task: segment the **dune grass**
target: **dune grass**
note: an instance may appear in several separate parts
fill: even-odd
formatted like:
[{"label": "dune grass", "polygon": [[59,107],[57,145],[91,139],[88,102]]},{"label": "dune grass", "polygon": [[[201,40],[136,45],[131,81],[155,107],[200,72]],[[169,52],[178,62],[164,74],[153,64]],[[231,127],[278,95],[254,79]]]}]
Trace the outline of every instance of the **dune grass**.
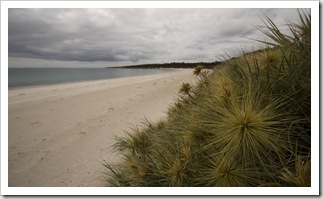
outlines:
[{"label": "dune grass", "polygon": [[121,153],[123,158],[121,162],[115,165],[105,164],[107,168],[107,179],[109,186],[237,186],[241,187],[250,186],[310,186],[311,160],[311,75],[310,14],[299,11],[300,24],[289,24],[290,35],[283,34],[269,18],[264,19],[265,26],[258,29],[270,38],[272,42],[264,42],[268,47],[254,53],[244,53],[243,56],[225,61],[214,69],[212,73],[203,72],[203,66],[197,66],[193,72],[200,77],[196,87],[184,82],[180,90],[181,95],[168,112],[168,118],[155,124],[146,120],[144,129],[134,129],[124,137],[116,139],[115,149]]}]

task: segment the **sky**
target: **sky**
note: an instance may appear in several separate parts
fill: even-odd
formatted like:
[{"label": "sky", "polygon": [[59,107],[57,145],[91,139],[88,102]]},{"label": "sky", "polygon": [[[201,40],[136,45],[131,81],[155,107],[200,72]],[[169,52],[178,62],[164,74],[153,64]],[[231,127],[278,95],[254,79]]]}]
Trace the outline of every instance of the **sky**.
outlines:
[{"label": "sky", "polygon": [[234,8],[228,9],[206,8],[172,8],[164,9],[160,8],[154,9],[150,8],[144,9],[117,8],[111,9],[72,9],[50,8],[37,9],[27,8],[10,8],[8,14],[8,61],[9,67],[103,67],[158,63],[181,62],[212,62],[221,60],[227,54],[233,57],[240,55],[242,50],[249,51],[258,49],[265,46],[251,39],[267,39],[255,26],[260,26],[264,24],[261,19],[266,15],[283,30],[287,29],[286,22],[298,22],[298,9],[272,9],[268,8],[260,9]]}]

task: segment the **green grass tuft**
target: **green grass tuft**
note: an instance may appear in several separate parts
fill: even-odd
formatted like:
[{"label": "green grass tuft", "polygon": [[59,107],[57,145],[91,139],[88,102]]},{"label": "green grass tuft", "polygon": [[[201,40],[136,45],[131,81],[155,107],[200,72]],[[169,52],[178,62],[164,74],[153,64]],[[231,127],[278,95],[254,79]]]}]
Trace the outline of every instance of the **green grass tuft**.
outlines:
[{"label": "green grass tuft", "polygon": [[193,75],[199,76],[201,74],[204,67],[201,65],[197,65],[194,69],[193,73],[195,74]]},{"label": "green grass tuft", "polygon": [[183,83],[181,88],[180,89],[179,93],[186,95],[189,95],[192,88],[193,87],[189,84],[191,83]]}]

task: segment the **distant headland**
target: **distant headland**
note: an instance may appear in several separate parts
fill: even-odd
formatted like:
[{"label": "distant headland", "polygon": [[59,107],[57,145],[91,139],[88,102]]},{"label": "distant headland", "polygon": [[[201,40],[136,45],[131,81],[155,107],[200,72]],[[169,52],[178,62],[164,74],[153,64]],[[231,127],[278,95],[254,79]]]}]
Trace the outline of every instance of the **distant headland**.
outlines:
[{"label": "distant headland", "polygon": [[111,67],[108,68],[131,68],[146,69],[165,68],[194,68],[198,65],[202,65],[205,69],[212,69],[216,66],[220,64],[222,62],[217,61],[213,62],[199,62],[193,63],[175,62],[159,64],[150,64],[132,65],[125,66]]}]

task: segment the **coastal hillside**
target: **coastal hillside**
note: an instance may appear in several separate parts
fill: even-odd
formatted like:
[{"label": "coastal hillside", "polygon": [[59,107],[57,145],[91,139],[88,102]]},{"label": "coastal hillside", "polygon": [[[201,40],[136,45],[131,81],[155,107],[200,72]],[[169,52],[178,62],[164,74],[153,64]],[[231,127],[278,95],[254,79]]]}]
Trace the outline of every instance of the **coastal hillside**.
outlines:
[{"label": "coastal hillside", "polygon": [[143,128],[138,129],[134,128],[131,132],[127,132],[125,137],[117,137],[114,147],[121,157],[120,163],[116,164],[105,163],[107,186],[161,186],[237,186],[241,187],[252,186],[311,186],[311,31],[311,18],[310,14],[299,11],[299,24],[288,24],[290,33],[282,33],[269,18],[264,18],[265,27],[258,27],[269,39],[263,42],[267,47],[262,50],[252,53],[246,53],[242,56],[234,59],[228,57],[211,72],[203,69],[201,64],[191,71],[200,78],[196,86],[185,82],[179,90],[179,97],[173,106],[169,108],[167,118],[161,121],[153,123],[147,120]]}]

